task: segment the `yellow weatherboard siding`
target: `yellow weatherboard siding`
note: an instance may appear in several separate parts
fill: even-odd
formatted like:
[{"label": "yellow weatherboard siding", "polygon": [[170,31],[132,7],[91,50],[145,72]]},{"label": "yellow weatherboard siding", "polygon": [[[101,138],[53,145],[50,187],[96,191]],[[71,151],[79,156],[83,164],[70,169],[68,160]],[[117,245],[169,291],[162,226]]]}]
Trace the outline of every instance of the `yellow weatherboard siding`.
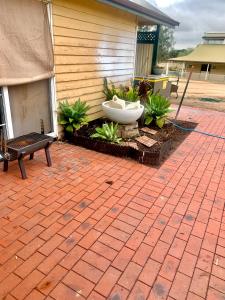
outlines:
[{"label": "yellow weatherboard siding", "polygon": [[135,16],[120,10],[93,0],[54,0],[52,5],[53,15],[54,50],[56,78],[57,98],[60,101],[67,99],[72,102],[80,97],[82,101],[87,101],[90,107],[89,118],[94,119],[102,116],[101,104],[104,100],[103,87],[103,78],[106,77],[117,84],[129,83],[134,73],[134,62],[136,43],[136,28],[137,24]]}]

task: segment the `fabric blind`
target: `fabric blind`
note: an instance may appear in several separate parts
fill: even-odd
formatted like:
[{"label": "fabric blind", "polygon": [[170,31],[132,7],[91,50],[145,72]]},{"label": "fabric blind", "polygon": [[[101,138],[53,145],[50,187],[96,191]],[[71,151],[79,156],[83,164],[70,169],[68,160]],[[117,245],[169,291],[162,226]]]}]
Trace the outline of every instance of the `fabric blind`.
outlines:
[{"label": "fabric blind", "polygon": [[53,58],[53,51],[51,35],[48,18],[47,5],[40,1],[36,0],[0,0],[0,86],[7,86],[27,83],[49,78],[49,77],[53,76],[53,69],[54,65]]}]

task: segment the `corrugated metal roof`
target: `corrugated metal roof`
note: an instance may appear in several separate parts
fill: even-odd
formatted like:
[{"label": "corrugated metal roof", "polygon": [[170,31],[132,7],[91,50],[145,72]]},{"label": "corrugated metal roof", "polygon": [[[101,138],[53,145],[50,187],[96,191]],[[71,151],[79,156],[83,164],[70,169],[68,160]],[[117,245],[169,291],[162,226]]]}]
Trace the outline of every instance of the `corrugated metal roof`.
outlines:
[{"label": "corrugated metal roof", "polygon": [[189,55],[184,56],[170,59],[171,61],[190,62],[209,63],[225,63],[225,44],[201,44],[196,47]]},{"label": "corrugated metal roof", "polygon": [[141,23],[146,24],[160,24],[174,27],[179,25],[179,22],[176,21],[168,16],[145,0],[98,0],[98,1],[115,6],[130,12],[138,16]]}]

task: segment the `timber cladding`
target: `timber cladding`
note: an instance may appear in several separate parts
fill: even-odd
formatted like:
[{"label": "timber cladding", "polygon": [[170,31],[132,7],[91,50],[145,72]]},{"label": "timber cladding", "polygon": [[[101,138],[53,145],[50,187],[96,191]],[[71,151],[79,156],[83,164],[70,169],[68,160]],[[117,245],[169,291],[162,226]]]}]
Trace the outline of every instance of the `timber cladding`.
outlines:
[{"label": "timber cladding", "polygon": [[136,28],[137,24],[135,16],[112,7],[93,0],[53,0],[53,14],[54,53],[56,78],[57,98],[59,101],[67,99],[72,102],[80,97],[82,101],[87,101],[90,107],[89,118],[94,119],[103,115],[101,104],[104,100],[103,87],[103,78],[105,77],[117,84],[129,83],[134,73],[135,54],[136,42]]}]

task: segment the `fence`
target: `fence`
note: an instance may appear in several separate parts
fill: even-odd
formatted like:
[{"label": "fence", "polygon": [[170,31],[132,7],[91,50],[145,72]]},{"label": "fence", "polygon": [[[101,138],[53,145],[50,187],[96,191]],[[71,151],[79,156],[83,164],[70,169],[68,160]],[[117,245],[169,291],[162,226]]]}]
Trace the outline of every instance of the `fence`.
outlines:
[{"label": "fence", "polygon": [[[193,80],[208,81],[220,83],[225,83],[225,75],[215,74],[211,74],[209,73],[206,77],[206,72],[202,72],[198,73],[194,72],[193,71],[191,79]],[[187,78],[189,73],[190,72],[184,72],[182,76],[180,77],[184,78]]]}]

